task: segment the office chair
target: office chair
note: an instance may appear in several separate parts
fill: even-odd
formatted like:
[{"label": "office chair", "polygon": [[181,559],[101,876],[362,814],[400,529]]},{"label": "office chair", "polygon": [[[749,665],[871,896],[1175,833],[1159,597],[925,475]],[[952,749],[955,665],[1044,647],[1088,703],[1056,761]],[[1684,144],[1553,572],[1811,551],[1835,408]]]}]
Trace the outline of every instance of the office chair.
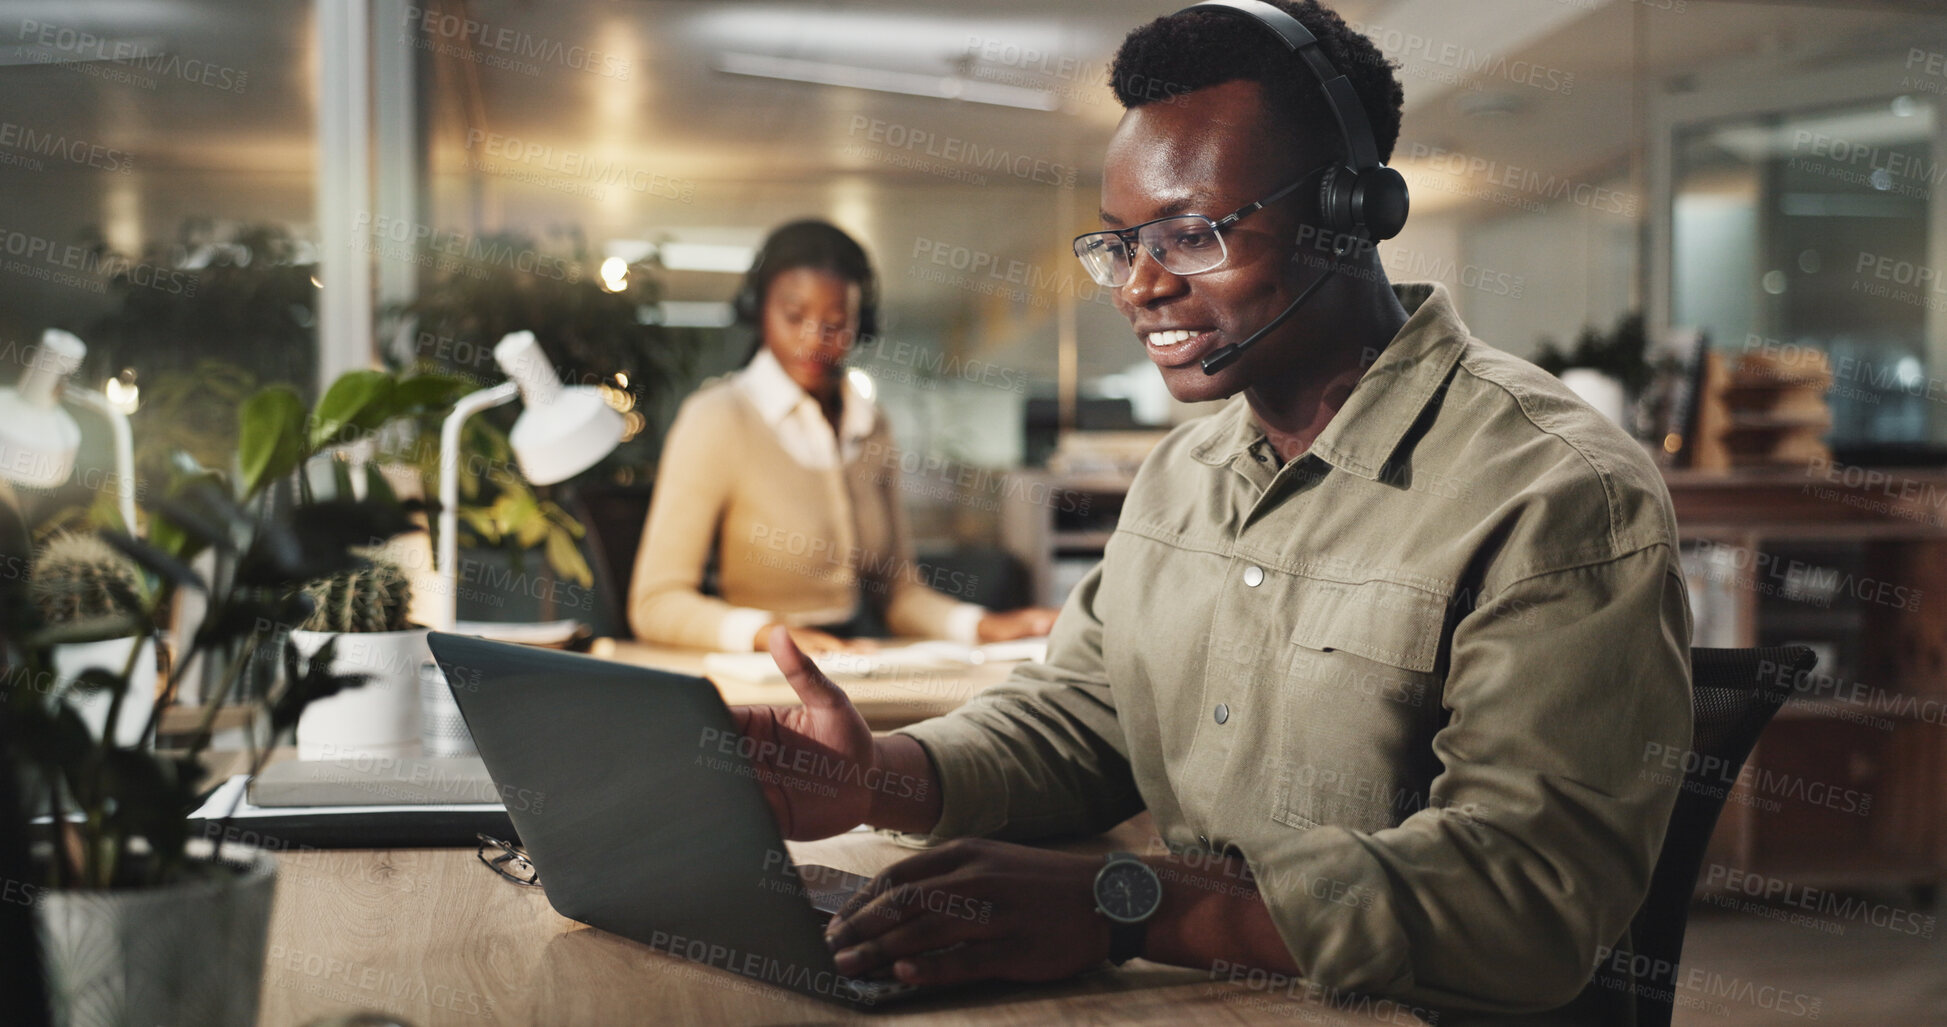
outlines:
[{"label": "office chair", "polygon": [[[1816,654],[1802,645],[1751,649],[1692,649],[1694,750],[1699,768],[1686,772],[1645,900],[1633,918],[1630,933],[1636,958],[1631,965],[1650,967],[1650,975],[1604,982],[1613,988],[1634,990],[1639,1027],[1668,1027],[1672,1020],[1675,987],[1690,903],[1706,848],[1730,790],[1723,780],[1737,777],[1763,729],[1790,695],[1797,680],[1815,666]],[[1606,960],[1597,976],[1616,975]]]}]

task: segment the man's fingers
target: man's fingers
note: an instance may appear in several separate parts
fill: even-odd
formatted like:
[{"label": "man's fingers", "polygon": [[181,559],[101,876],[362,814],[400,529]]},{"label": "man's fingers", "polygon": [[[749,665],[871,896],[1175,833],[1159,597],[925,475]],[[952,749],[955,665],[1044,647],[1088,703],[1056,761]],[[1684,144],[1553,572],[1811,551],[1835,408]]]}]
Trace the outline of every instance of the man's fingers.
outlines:
[{"label": "man's fingers", "polygon": [[851,706],[849,698],[801,651],[786,629],[781,626],[774,629],[769,640],[769,650],[777,666],[807,709],[847,709]]},{"label": "man's fingers", "polygon": [[827,943],[835,951],[842,950],[876,938],[912,919],[925,916],[923,904],[914,901],[915,894],[913,885],[895,885],[875,894],[854,909],[853,904],[859,901],[860,896],[855,896],[827,928]]},{"label": "man's fingers", "polygon": [[909,857],[876,875],[842,906],[827,929],[828,940],[838,947],[844,947],[880,933],[905,919],[898,912],[903,901],[930,889],[945,893],[945,875],[967,859],[967,849],[957,846],[946,846]]},{"label": "man's fingers", "polygon": [[985,937],[993,933],[984,926],[969,920],[933,913],[922,913],[884,933],[838,951],[835,955],[837,970],[849,976],[857,976],[905,958],[917,956]]},{"label": "man's fingers", "polygon": [[938,986],[1001,978],[1010,979],[1030,979],[1032,975],[1009,971],[1009,961],[1020,958],[1019,945],[1003,940],[972,941],[947,950],[907,956],[894,962],[894,977],[906,984]]}]

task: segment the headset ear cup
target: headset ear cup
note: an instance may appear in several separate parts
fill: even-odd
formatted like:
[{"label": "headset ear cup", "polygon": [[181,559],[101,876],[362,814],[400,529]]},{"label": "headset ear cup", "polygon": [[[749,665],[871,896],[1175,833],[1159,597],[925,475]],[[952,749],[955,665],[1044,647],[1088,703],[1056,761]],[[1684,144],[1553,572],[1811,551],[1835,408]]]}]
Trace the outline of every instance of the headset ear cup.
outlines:
[{"label": "headset ear cup", "polygon": [[739,290],[732,301],[732,309],[737,324],[757,325],[761,319],[759,289],[760,275],[768,256],[768,238],[765,246],[761,246],[754,258],[752,264],[743,277]]},{"label": "headset ear cup", "polygon": [[1352,217],[1358,225],[1364,228],[1371,240],[1375,242],[1395,237],[1402,231],[1410,211],[1410,199],[1408,187],[1403,177],[1395,170],[1381,165],[1358,173],[1352,193]]},{"label": "headset ear cup", "polygon": [[1326,167],[1321,174],[1317,192],[1318,226],[1335,236],[1352,232],[1357,227],[1353,217],[1352,186],[1357,177],[1348,169],[1335,164]]}]

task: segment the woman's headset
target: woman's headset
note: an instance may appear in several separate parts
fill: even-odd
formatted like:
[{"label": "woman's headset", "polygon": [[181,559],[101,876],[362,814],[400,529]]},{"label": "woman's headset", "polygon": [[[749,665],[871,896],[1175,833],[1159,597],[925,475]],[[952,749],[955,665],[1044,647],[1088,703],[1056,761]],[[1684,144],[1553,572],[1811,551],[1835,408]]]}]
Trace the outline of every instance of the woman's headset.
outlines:
[{"label": "woman's headset", "polygon": [[[762,305],[764,298],[764,273],[767,263],[795,258],[778,256],[779,247],[799,248],[803,241],[800,236],[823,235],[822,244],[832,248],[850,247],[857,250],[864,272],[860,285],[859,338],[869,338],[877,336],[879,290],[877,276],[863,247],[840,229],[826,222],[814,219],[806,219],[780,226],[765,239],[732,302],[733,312],[738,323],[758,327],[761,346]],[[827,262],[813,261],[791,265],[833,270]]]}]

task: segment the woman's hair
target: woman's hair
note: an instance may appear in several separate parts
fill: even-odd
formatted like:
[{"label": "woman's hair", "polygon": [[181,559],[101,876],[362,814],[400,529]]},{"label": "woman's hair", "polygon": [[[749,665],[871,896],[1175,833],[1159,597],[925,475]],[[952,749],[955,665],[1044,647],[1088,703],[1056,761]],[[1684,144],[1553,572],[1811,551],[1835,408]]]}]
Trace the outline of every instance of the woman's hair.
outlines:
[{"label": "woman's hair", "polygon": [[786,271],[803,268],[827,272],[860,287],[859,334],[869,338],[877,333],[878,284],[868,256],[859,243],[837,227],[820,220],[810,219],[791,222],[774,230],[764,242],[746,275],[733,306],[739,323],[757,327],[754,344],[744,363],[748,364],[763,347],[762,313],[771,282]]}]

